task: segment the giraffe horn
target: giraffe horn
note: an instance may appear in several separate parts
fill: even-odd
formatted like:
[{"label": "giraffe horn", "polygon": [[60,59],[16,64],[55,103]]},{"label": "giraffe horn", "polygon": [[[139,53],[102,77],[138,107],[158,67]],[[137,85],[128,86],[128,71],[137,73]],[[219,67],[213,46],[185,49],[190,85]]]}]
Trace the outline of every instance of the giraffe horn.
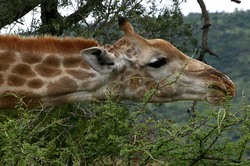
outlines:
[{"label": "giraffe horn", "polygon": [[125,36],[127,36],[130,40],[131,41],[132,41],[138,45],[139,46],[144,46],[149,44],[146,39],[145,39],[139,35],[135,32],[133,27],[129,21],[126,17],[118,17],[119,25],[120,28],[123,32],[124,30]]},{"label": "giraffe horn", "polygon": [[125,17],[123,17],[119,16],[118,18],[119,26],[122,31],[124,31],[125,35],[134,34],[134,29],[132,25],[130,24],[129,20]]}]

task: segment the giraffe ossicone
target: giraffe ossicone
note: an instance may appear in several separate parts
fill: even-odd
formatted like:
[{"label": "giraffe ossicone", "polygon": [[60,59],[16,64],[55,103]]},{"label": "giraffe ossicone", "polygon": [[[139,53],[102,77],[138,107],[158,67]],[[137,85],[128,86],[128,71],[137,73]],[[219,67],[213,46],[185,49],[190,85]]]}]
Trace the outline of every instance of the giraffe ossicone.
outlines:
[{"label": "giraffe ossicone", "polygon": [[235,92],[235,87],[233,82],[224,74],[210,66],[189,57],[180,51],[167,41],[160,39],[146,39],[137,34],[130,23],[126,18],[122,17],[118,19],[120,28],[125,35],[112,45],[102,46],[94,40],[79,38],[59,38],[46,36],[44,37],[21,37],[13,35],[4,35],[0,36],[0,108],[7,108],[13,107],[20,101],[27,105],[27,107],[52,106],[65,103],[105,100],[107,93],[111,88],[116,100],[130,100],[139,102],[142,101],[148,91],[152,92],[148,99],[149,102],[156,102],[160,103],[177,101],[182,100],[206,100],[210,103],[215,104],[221,104],[226,96],[234,96]]}]

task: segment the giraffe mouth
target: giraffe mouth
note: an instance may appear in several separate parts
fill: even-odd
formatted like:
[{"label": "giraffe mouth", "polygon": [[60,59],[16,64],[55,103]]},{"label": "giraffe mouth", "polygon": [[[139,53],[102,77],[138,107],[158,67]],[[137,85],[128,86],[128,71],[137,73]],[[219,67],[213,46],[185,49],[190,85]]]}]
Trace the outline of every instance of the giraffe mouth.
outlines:
[{"label": "giraffe mouth", "polygon": [[209,89],[221,91],[222,92],[226,95],[228,95],[229,92],[227,92],[229,91],[225,89],[220,87],[221,86],[217,86],[217,85],[212,84],[208,86]]},{"label": "giraffe mouth", "polygon": [[221,77],[217,77],[216,82],[214,82],[210,84],[209,84],[208,88],[216,91],[220,91],[220,92],[224,93],[225,96],[231,96],[231,97],[235,96],[235,86],[233,82],[226,76],[225,75]]},{"label": "giraffe mouth", "polygon": [[206,82],[208,86],[207,86],[209,91],[205,97],[206,100],[212,104],[216,105],[220,105],[224,103],[223,102],[227,101],[235,95],[235,86],[233,82],[229,77],[222,73],[218,71],[213,69],[210,69],[205,71],[205,73],[209,74],[209,77],[206,77]]},{"label": "giraffe mouth", "polygon": [[235,95],[234,88],[226,88],[225,86],[221,86],[213,84],[212,84],[208,86],[209,90],[210,88],[211,90],[205,97],[206,100],[210,103],[214,105],[221,105],[221,104],[229,99],[230,99]]}]

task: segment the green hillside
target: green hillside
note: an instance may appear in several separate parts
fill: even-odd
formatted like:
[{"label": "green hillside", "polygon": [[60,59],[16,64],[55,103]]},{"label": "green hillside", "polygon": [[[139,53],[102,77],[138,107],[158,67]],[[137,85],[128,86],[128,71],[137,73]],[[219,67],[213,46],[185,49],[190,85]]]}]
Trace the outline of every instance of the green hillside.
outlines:
[{"label": "green hillside", "polygon": [[[238,102],[242,100],[242,96],[246,97],[248,102],[250,99],[250,38],[250,11],[242,12],[244,11],[236,11],[233,13],[210,13],[210,21],[212,25],[209,32],[208,41],[209,47],[218,55],[220,59],[215,58],[217,57],[207,55],[206,60],[211,65],[227,74],[235,82],[236,88],[236,96],[234,100]],[[185,18],[187,22],[190,22],[197,26],[194,30],[194,33],[200,40],[202,31],[199,29],[202,27],[201,16],[200,14],[190,14]]]}]

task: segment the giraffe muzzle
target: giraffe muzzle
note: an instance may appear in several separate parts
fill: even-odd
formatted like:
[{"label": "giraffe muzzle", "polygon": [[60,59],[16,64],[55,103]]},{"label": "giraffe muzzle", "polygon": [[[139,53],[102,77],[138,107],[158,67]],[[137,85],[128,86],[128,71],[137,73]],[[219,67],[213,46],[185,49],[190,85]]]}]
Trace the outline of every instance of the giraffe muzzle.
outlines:
[{"label": "giraffe muzzle", "polygon": [[225,97],[230,97],[230,98],[235,96],[235,86],[233,82],[229,77],[222,73],[214,69],[209,69],[208,71],[208,75],[213,79],[209,81],[208,87],[211,91],[206,97],[207,100],[212,103],[218,105],[216,104],[221,104],[222,101],[224,101]]}]

